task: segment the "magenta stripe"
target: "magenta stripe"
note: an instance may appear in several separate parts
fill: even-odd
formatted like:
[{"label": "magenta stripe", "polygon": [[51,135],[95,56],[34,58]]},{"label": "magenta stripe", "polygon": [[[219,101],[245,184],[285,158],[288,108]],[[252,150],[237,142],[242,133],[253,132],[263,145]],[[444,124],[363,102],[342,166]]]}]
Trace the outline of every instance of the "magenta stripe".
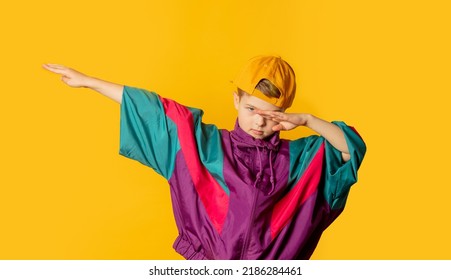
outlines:
[{"label": "magenta stripe", "polygon": [[274,208],[271,220],[271,236],[273,240],[288,223],[299,208],[317,189],[321,177],[325,146],[323,142],[316,154],[300,179],[290,192],[279,201]]},{"label": "magenta stripe", "polygon": [[167,116],[176,124],[182,152],[186,161],[187,166],[197,192],[213,225],[219,233],[221,233],[225,220],[228,209],[229,202],[229,198],[223,189],[219,184],[212,176],[201,162],[199,158],[196,142],[194,136],[194,124],[192,112],[185,107],[169,99],[159,97],[164,107]]}]

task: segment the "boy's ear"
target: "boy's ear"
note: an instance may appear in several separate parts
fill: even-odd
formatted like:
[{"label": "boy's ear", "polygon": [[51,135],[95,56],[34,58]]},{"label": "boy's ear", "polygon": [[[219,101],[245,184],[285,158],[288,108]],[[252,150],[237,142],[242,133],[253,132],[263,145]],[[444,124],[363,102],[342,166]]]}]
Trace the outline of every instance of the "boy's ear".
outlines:
[{"label": "boy's ear", "polygon": [[236,109],[237,111],[239,107],[240,97],[237,93],[238,92],[235,92],[233,93],[234,97],[234,105]]}]

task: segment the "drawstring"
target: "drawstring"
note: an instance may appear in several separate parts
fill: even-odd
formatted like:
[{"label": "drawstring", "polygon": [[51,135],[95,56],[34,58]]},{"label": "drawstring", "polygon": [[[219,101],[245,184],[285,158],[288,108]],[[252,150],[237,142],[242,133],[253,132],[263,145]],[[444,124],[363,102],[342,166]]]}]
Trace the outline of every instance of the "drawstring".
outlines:
[{"label": "drawstring", "polygon": [[260,183],[264,172],[263,167],[262,149],[269,149],[269,161],[270,177],[270,181],[271,187],[268,193],[265,193],[265,195],[271,195],[275,190],[275,184],[273,160],[273,151],[278,151],[279,141],[279,136],[277,132],[266,141],[253,139],[250,135],[248,135],[239,127],[238,120],[235,125],[235,128],[231,134],[231,138],[233,139],[233,143],[238,146],[250,148],[255,148],[257,152],[258,156],[259,165],[254,184],[254,188],[260,189],[256,186]]},{"label": "drawstring", "polygon": [[[256,145],[251,145],[241,142],[242,146],[253,147],[255,147],[258,155],[259,169],[256,175],[256,178],[254,184],[254,188],[259,188],[256,186],[260,183],[262,174],[263,174],[263,168],[262,161],[263,163],[261,148],[263,147]],[[271,188],[267,195],[271,195],[274,192],[275,188],[274,174],[273,161],[273,149],[267,147],[269,151],[269,160],[270,178]]]},{"label": "drawstring", "polygon": [[257,188],[257,184],[260,182],[261,176],[263,171],[262,162],[261,152],[259,146],[256,146],[257,150],[257,153],[259,157],[259,170],[256,176],[256,179],[254,183],[254,187]]},{"label": "drawstring", "polygon": [[271,195],[275,189],[274,174],[274,172],[272,164],[272,154],[273,150],[270,150],[269,155],[269,162],[271,175],[270,173],[271,190],[268,193],[268,195]]}]

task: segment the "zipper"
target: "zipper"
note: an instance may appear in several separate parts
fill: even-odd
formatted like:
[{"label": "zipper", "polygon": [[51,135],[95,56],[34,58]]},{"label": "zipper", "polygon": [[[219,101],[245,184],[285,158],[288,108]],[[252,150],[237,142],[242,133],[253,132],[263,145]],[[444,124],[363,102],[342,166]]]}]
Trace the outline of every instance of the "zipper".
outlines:
[{"label": "zipper", "polygon": [[254,194],[249,223],[248,228],[246,233],[242,250],[241,257],[240,259],[243,260],[247,252],[247,250],[249,246],[250,235],[252,228],[252,227],[254,220],[255,206],[257,201],[258,193],[259,195],[259,190],[254,188],[253,191],[254,189],[255,194]]}]

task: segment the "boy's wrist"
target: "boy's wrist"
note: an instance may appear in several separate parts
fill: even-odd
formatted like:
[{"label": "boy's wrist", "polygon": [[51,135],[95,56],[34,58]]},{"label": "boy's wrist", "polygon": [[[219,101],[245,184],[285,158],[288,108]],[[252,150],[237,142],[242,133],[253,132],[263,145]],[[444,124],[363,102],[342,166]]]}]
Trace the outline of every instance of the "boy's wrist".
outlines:
[{"label": "boy's wrist", "polygon": [[95,89],[98,85],[98,79],[95,78],[90,76],[85,75],[85,77],[83,77],[83,83],[84,87],[92,89]]},{"label": "boy's wrist", "polygon": [[311,125],[315,118],[314,116],[310,114],[304,113],[303,116],[304,122],[304,126],[311,128]]}]

